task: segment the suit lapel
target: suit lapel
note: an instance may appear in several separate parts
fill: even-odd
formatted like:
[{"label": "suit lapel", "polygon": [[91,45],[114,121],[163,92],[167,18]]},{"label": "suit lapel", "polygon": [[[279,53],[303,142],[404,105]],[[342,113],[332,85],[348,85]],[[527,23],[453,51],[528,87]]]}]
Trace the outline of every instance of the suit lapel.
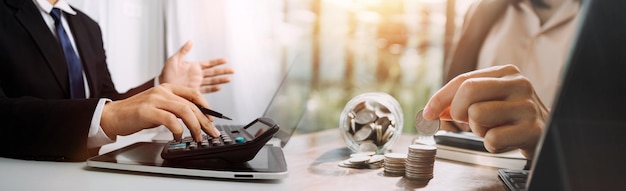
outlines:
[{"label": "suit lapel", "polygon": [[15,15],[17,19],[24,27],[32,37],[47,61],[48,65],[54,74],[59,85],[67,94],[66,96],[69,97],[69,82],[65,57],[58,42],[45,23],[39,11],[32,1],[26,0],[20,4],[13,2],[19,9]]}]

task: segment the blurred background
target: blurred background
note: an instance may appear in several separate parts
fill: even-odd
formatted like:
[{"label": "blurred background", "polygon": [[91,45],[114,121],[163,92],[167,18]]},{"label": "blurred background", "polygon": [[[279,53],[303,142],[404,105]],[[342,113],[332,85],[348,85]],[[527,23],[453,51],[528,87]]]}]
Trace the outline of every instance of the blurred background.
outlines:
[{"label": "blurred background", "polygon": [[184,0],[67,0],[76,8],[83,11],[99,23],[102,29],[109,68],[118,90],[123,92],[148,80],[159,74],[165,59],[174,53],[188,40],[195,42],[192,50],[186,57],[186,61],[227,58],[230,66],[236,70],[231,83],[224,86],[220,92],[205,95],[212,108],[238,120],[231,122],[218,120],[217,123],[239,123],[248,122],[262,115],[290,64],[296,63],[301,66],[292,71],[303,78],[302,86],[311,86],[312,92],[306,105],[307,113],[297,133],[312,132],[339,127],[339,116],[345,105],[352,97],[367,92],[385,92],[397,99],[404,112],[404,133],[416,133],[413,121],[416,112],[422,108],[428,99],[441,85],[443,66],[448,49],[461,25],[466,10],[474,0]]}]

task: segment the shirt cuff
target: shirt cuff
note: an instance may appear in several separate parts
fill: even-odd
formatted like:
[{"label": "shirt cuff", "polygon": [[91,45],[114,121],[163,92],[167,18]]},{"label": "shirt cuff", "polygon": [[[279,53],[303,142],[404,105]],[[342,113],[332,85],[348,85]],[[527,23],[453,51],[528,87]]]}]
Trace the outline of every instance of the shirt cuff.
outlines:
[{"label": "shirt cuff", "polygon": [[101,98],[98,103],[93,115],[91,122],[89,131],[87,144],[87,148],[95,148],[100,147],[106,144],[109,144],[115,142],[115,140],[111,140],[105,133],[100,125],[100,121],[102,113],[104,106],[107,102],[111,102],[112,100],[104,98]]}]

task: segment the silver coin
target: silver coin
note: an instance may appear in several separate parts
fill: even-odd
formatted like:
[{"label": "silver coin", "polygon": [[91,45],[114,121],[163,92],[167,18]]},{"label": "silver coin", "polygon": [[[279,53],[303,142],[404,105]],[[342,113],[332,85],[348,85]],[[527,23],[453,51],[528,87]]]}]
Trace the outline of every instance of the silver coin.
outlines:
[{"label": "silver coin", "polygon": [[422,152],[426,152],[428,153],[432,152],[436,152],[437,148],[435,146],[427,145],[415,144],[413,144],[409,146],[410,151]]},{"label": "silver coin", "polygon": [[357,131],[356,127],[357,129],[356,123],[354,118],[350,118],[349,120],[350,124],[350,128],[349,129],[352,134],[353,134]]},{"label": "silver coin", "polygon": [[[375,122],[379,125],[386,128],[387,127],[390,125],[391,125],[391,121],[389,115],[385,115],[383,116],[379,116],[378,120]],[[384,129],[383,129],[381,130],[386,130]]]},{"label": "silver coin", "polygon": [[392,112],[385,106],[385,105],[378,102],[374,102],[373,104],[372,102],[372,106],[376,109],[377,112],[382,113],[386,113],[388,114]]},{"label": "silver coin", "polygon": [[389,126],[385,132],[383,134],[383,139],[385,143],[387,141],[390,140],[393,135],[395,131],[395,127],[391,126]]},{"label": "silver coin", "polygon": [[385,159],[397,160],[395,159],[400,160],[406,160],[406,159],[408,155],[405,153],[386,153],[384,156],[387,158]]},{"label": "silver coin", "polygon": [[384,159],[385,158],[384,155],[373,155],[368,162],[369,163],[371,164],[376,163],[381,163]]},{"label": "silver coin", "polygon": [[370,123],[376,120],[377,116],[376,116],[375,112],[367,109],[364,109],[357,112],[355,117],[356,123],[363,125]]},{"label": "silver coin", "polygon": [[380,143],[384,142],[383,141],[382,136],[382,129],[381,131],[382,127],[379,125],[377,125],[373,124],[373,128],[375,132],[375,143],[378,145],[384,145]]},{"label": "silver coin", "polygon": [[426,136],[432,136],[439,130],[440,126],[440,121],[438,120],[427,120],[423,118],[423,113],[422,115],[423,110],[419,110],[421,111],[418,111],[415,117],[415,127],[420,134]]},{"label": "silver coin", "polygon": [[377,145],[376,145],[370,141],[363,141],[359,146],[359,151],[362,152],[376,152],[378,149]]},{"label": "silver coin", "polygon": [[370,108],[372,107],[368,105],[367,102],[363,101],[363,102],[358,103],[353,109],[352,111],[356,113],[357,112],[363,109]]},{"label": "silver coin", "polygon": [[371,152],[371,151],[369,152],[362,152],[354,153],[350,155],[351,158],[360,157],[366,156],[369,157],[376,154],[376,152]]},{"label": "silver coin", "polygon": [[373,129],[371,127],[367,126],[362,126],[353,136],[353,138],[358,141],[363,141],[367,139],[367,138],[371,136]]},{"label": "silver coin", "polygon": [[353,157],[349,159],[348,159],[350,163],[357,164],[363,164],[369,161],[371,157],[369,156],[360,156],[356,157]]}]

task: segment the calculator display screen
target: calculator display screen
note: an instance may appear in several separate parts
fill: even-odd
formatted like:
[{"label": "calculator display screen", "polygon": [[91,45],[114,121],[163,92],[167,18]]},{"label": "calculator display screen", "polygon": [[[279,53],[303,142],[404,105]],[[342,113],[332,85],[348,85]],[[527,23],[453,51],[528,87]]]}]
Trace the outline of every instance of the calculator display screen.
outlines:
[{"label": "calculator display screen", "polygon": [[264,132],[268,131],[271,127],[259,121],[258,121],[245,129],[251,135],[256,138],[263,134]]}]

